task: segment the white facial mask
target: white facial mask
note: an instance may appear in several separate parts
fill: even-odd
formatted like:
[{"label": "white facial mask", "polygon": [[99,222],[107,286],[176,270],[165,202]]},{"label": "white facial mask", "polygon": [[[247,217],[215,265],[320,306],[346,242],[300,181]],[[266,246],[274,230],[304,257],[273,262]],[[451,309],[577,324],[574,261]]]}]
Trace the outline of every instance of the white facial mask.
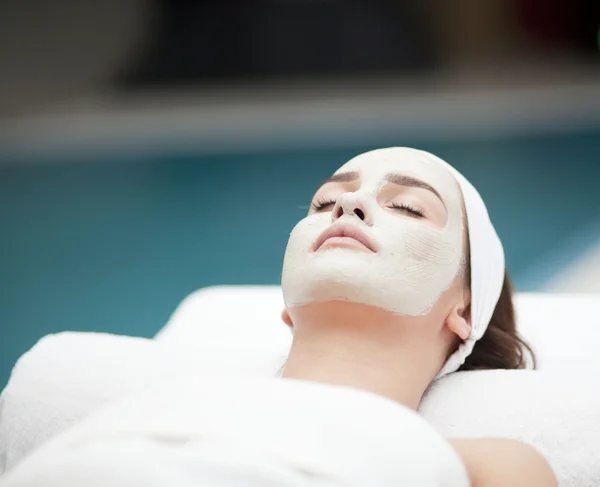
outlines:
[{"label": "white facial mask", "polygon": [[[374,306],[401,315],[415,316],[427,314],[444,291],[449,288],[461,267],[463,251],[463,234],[462,197],[458,184],[447,168],[421,151],[405,148],[392,148],[373,151],[358,156],[341,167],[336,173],[356,171],[360,174],[360,189],[351,193],[338,194],[337,201],[344,209],[344,214],[338,219],[332,210],[311,214],[297,224],[290,235],[283,265],[282,286],[285,304],[289,309],[317,301],[344,300]],[[385,177],[391,173],[399,174],[421,180],[436,189],[446,206],[447,220],[441,225],[384,207],[378,199]],[[313,251],[313,245],[320,235],[336,221],[344,221],[359,229],[379,245],[376,253],[351,248],[331,247]],[[364,221],[352,212],[355,206],[364,207]]]}]

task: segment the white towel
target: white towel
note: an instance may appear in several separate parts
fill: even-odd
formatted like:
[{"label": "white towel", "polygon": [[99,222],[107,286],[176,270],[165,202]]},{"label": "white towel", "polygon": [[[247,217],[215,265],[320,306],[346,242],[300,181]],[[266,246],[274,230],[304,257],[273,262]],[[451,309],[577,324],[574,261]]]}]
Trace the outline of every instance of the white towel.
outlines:
[{"label": "white towel", "polygon": [[[222,482],[209,481],[215,464],[228,466],[220,471],[242,480],[238,485],[266,486],[285,485],[284,479],[294,479],[297,486],[392,487],[407,485],[418,487],[468,487],[466,471],[455,451],[426,421],[413,411],[391,400],[360,390],[301,381],[271,378],[242,378],[222,377],[203,380],[192,374],[156,385],[116,402],[39,449],[8,473],[2,487],[47,485],[48,475],[53,479],[53,484],[62,486],[97,485],[103,464],[115,465],[115,449],[124,460],[120,462],[120,472],[111,473],[111,485],[122,485],[124,481],[140,475],[147,481],[148,473],[162,474],[162,481],[150,484],[167,487],[179,484],[181,477],[190,479],[189,485],[223,486]],[[150,454],[151,466],[142,452]],[[87,472],[80,465],[90,466]]]},{"label": "white towel", "polygon": [[20,358],[14,368],[9,381],[0,398],[0,473],[10,469],[22,458],[46,441],[97,410],[108,401],[140,389],[158,380],[193,371],[200,377],[217,373],[225,374],[267,376],[282,363],[283,358],[274,358],[270,355],[250,350],[241,350],[234,348],[171,348],[149,339],[94,333],[65,332],[44,337],[29,351]]},{"label": "white towel", "polygon": [[14,368],[9,381],[0,399],[0,472],[11,467],[19,459],[38,446],[109,400],[131,391],[150,380],[153,374],[152,367],[157,351],[155,342],[143,338],[122,337],[93,333],[63,333],[44,337],[29,351],[20,358]]},{"label": "white towel", "polygon": [[[3,406],[0,416],[0,454],[4,454],[7,468],[11,467],[40,444],[79,420],[91,414],[107,401],[143,387],[155,380],[194,370],[200,378],[216,372],[260,376],[274,375],[284,357],[275,352],[261,351],[253,356],[241,350],[204,350],[196,345],[186,350],[180,347],[167,351],[155,341],[98,334],[66,333],[46,337],[20,360],[0,400]],[[600,377],[593,371],[571,366],[561,370],[556,366],[547,371],[485,371],[457,373],[436,381],[422,402],[421,413],[447,437],[477,437],[496,436],[523,440],[538,448],[548,459],[559,478],[561,487],[583,487],[600,485],[600,464],[597,453],[600,449]]]},{"label": "white towel", "polygon": [[547,459],[558,478],[560,487],[596,487],[600,485],[600,381],[597,373],[570,369],[561,374],[557,372],[492,370],[487,371],[460,372],[441,379],[431,387],[421,405],[420,412],[428,420],[446,437],[501,437],[521,440],[536,447]]}]

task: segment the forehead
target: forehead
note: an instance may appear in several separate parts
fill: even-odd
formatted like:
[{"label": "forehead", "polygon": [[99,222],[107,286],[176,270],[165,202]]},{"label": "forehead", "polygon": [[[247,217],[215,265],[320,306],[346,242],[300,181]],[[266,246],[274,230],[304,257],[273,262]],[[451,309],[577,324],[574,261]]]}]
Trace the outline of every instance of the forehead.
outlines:
[{"label": "forehead", "polygon": [[433,158],[428,157],[427,153],[418,150],[405,148],[391,148],[371,151],[360,155],[352,159],[339,168],[336,173],[355,171],[359,173],[363,184],[375,184],[381,181],[388,173],[396,173],[417,178],[431,185],[442,194],[455,196],[460,194],[458,184],[448,168]]}]

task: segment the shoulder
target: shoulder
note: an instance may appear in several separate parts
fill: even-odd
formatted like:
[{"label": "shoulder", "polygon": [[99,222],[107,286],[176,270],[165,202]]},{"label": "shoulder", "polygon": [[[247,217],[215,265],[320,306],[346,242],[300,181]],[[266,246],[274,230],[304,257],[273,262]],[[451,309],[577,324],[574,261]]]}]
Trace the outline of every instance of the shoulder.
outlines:
[{"label": "shoulder", "polygon": [[449,441],[459,455],[466,467],[473,487],[492,487],[508,485],[515,487],[535,485],[539,487],[557,487],[557,480],[550,466],[544,457],[533,447],[517,440],[498,438],[466,439],[450,439]]}]

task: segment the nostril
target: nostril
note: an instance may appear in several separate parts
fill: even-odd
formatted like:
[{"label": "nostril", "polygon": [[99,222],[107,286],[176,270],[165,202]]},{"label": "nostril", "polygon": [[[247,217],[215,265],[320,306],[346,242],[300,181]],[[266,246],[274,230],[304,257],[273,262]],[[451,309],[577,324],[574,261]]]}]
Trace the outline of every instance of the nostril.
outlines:
[{"label": "nostril", "polygon": [[338,207],[335,213],[335,218],[338,219],[342,216],[344,211],[342,207]]},{"label": "nostril", "polygon": [[364,213],[361,209],[357,208],[354,209],[354,214],[362,220],[364,221],[365,217]]}]

